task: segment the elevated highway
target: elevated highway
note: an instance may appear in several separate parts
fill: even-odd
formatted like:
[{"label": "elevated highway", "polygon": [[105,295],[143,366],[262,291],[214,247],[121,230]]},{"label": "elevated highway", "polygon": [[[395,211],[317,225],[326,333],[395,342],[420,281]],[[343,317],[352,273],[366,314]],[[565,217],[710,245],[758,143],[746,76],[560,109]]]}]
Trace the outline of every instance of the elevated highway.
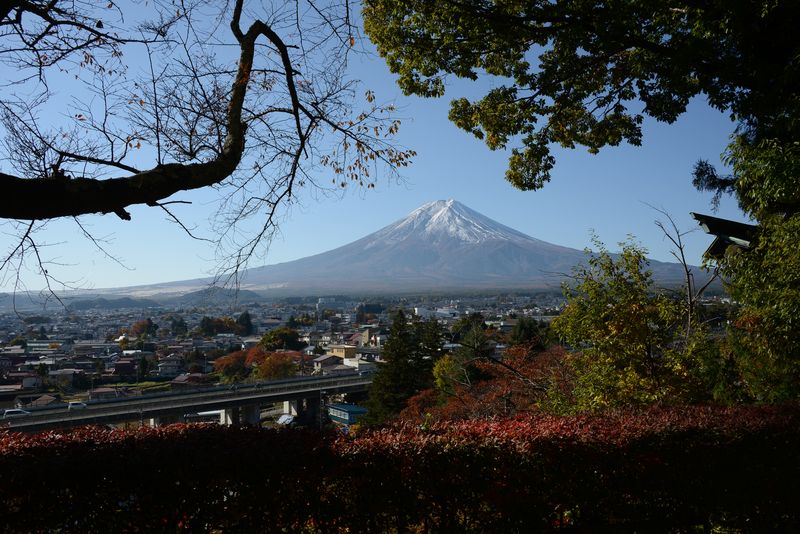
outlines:
[{"label": "elevated highway", "polygon": [[339,394],[365,391],[372,382],[372,375],[368,374],[296,378],[276,381],[210,387],[188,391],[88,402],[85,409],[69,410],[65,407],[32,410],[29,415],[0,420],[0,427],[18,431],[34,432],[51,429],[65,428],[93,424],[111,424],[133,421],[139,422],[164,420],[182,421],[184,414],[225,409],[231,424],[257,421],[257,413],[261,406],[280,402],[306,400],[316,401],[317,406],[323,397]]}]

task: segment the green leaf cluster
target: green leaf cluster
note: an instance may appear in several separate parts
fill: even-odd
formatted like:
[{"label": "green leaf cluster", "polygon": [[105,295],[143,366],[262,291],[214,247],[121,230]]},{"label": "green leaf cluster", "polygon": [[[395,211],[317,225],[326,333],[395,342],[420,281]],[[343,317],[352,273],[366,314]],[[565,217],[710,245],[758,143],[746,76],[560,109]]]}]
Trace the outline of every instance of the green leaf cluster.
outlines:
[{"label": "green leaf cluster", "polygon": [[758,238],[751,250],[730,249],[722,261],[725,271],[730,275],[729,288],[733,297],[743,303],[730,333],[739,373],[745,390],[753,399],[763,402],[777,402],[800,398],[800,242],[800,214],[788,217],[774,216],[762,220]]},{"label": "green leaf cluster", "polygon": [[512,148],[506,178],[519,189],[539,189],[550,179],[555,160],[550,150],[553,145],[573,148],[580,144],[592,152],[624,142],[637,145],[642,141],[641,123],[646,115],[671,124],[682,114],[691,98],[703,94],[713,107],[729,112],[742,128],[759,130],[759,138],[798,113],[800,70],[800,42],[796,38],[796,24],[800,17],[800,4],[794,0],[772,0],[757,2],[706,2],[647,0],[620,2],[520,0],[485,0],[470,2],[430,2],[426,0],[365,0],[363,10],[365,29],[406,93],[438,98],[444,94],[448,75],[473,80],[483,75],[497,79],[494,88],[474,102],[463,97],[452,101],[450,120],[483,141],[492,149]]},{"label": "green leaf cluster", "polygon": [[[468,386],[482,379],[487,379],[475,364],[493,357],[494,347],[490,344],[488,336],[482,327],[482,316],[475,314],[462,318],[452,326],[456,327],[459,321],[464,325],[472,325],[459,336],[460,347],[453,352],[446,354],[437,360],[433,368],[434,385],[438,391],[446,396],[455,394],[457,386]],[[476,322],[479,317],[481,322]]]},{"label": "green leaf cluster", "polygon": [[729,332],[730,344],[729,350],[743,394],[750,399],[763,402],[777,402],[800,398],[800,240],[800,142],[796,115],[752,127],[734,137],[726,152],[725,161],[733,171],[730,176],[719,176],[713,168],[701,167],[695,169],[695,184],[702,189],[736,192],[741,208],[758,220],[759,226],[749,248],[731,247],[719,262],[731,295],[741,306]]},{"label": "green leaf cluster", "polygon": [[645,250],[631,241],[621,243],[622,251],[618,256],[610,253],[595,239],[596,252],[587,251],[587,264],[576,267],[573,274],[575,283],[563,285],[567,304],[562,314],[554,320],[552,327],[565,343],[575,350],[568,361],[575,374],[574,398],[577,410],[590,410],[665,402],[692,400],[695,364],[682,339],[686,312],[684,303],[675,296],[655,290]]},{"label": "green leaf cluster", "polygon": [[288,327],[284,326],[273,329],[263,335],[259,343],[265,351],[273,351],[281,349],[294,350],[300,350],[307,345],[300,340],[298,331]]}]

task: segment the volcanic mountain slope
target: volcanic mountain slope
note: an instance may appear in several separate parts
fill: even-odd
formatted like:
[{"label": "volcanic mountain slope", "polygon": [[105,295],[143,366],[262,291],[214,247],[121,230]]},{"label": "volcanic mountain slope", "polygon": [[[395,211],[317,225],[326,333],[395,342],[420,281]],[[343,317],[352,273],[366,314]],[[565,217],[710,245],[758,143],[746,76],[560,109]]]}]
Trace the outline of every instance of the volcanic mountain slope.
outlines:
[{"label": "volcanic mountain slope", "polygon": [[[403,219],[361,239],[330,251],[294,261],[247,270],[242,287],[250,289],[268,289],[297,293],[372,291],[390,292],[543,288],[556,288],[573,266],[585,260],[585,252],[538,240],[501,224],[453,200],[426,203]],[[682,272],[677,264],[652,262],[651,266],[660,284],[680,283]]]}]

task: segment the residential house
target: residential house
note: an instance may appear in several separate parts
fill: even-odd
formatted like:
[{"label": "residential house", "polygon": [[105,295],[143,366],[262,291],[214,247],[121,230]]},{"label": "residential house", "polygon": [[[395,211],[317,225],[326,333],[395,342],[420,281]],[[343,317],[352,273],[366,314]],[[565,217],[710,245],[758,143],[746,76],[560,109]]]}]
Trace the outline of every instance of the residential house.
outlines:
[{"label": "residential house", "polygon": [[354,332],[356,333],[351,333],[345,337],[346,344],[351,345],[357,347],[362,345],[363,338],[363,334],[360,332]]},{"label": "residential house", "polygon": [[43,382],[41,376],[32,371],[10,371],[5,374],[5,377],[8,382],[20,385],[22,389],[38,389],[42,387]]},{"label": "residential house", "polygon": [[322,337],[321,333],[314,331],[310,331],[300,336],[300,340],[304,342],[309,346],[313,348],[314,347],[322,343]]},{"label": "residential house", "polygon": [[354,345],[341,344],[339,345],[328,345],[326,353],[331,355],[336,356],[342,359],[349,358],[354,358],[356,355],[356,351],[358,347]]},{"label": "residential house", "polygon": [[73,343],[72,351],[75,356],[87,356],[91,357],[108,355],[119,350],[119,344],[112,342],[101,342],[94,340],[78,340]]},{"label": "residential house", "polygon": [[136,376],[138,367],[138,362],[134,359],[125,358],[121,358],[114,362],[111,367],[114,375],[123,376]]},{"label": "residential house", "polygon": [[313,360],[314,370],[314,374],[329,374],[325,372],[325,371],[334,367],[342,364],[342,358],[329,354],[325,354],[318,357]]},{"label": "residential house", "polygon": [[172,354],[160,359],[157,364],[158,370],[158,376],[167,378],[176,377],[182,373],[184,369],[184,361],[182,356],[175,354]]},{"label": "residential house", "polygon": [[174,390],[181,390],[198,388],[203,387],[209,387],[213,385],[213,378],[209,375],[201,373],[184,373],[180,374],[170,381],[170,388]]},{"label": "residential house", "polygon": [[367,413],[367,409],[361,406],[349,404],[331,404],[327,406],[327,412],[330,419],[333,423],[347,427],[357,422],[359,418],[363,417]]},{"label": "residential house", "polygon": [[44,395],[37,394],[33,395],[21,395],[16,398],[14,404],[16,408],[26,409],[31,408],[63,405],[64,403],[59,395],[44,394]]},{"label": "residential house", "polygon": [[62,387],[70,388],[74,386],[75,382],[79,375],[84,375],[84,371],[72,368],[68,369],[52,369],[48,371],[48,380],[52,383],[57,384]]},{"label": "residential house", "polygon": [[345,358],[342,363],[346,366],[354,369],[360,373],[370,373],[376,371],[376,366],[375,362],[363,360],[357,357],[353,358]]},{"label": "residential house", "polygon": [[247,350],[254,347],[258,345],[261,340],[261,336],[250,336],[242,338],[242,350]]},{"label": "residential house", "polygon": [[380,355],[382,351],[379,347],[359,347],[356,352],[356,356],[361,360],[367,361],[369,362],[373,361],[380,360]]}]

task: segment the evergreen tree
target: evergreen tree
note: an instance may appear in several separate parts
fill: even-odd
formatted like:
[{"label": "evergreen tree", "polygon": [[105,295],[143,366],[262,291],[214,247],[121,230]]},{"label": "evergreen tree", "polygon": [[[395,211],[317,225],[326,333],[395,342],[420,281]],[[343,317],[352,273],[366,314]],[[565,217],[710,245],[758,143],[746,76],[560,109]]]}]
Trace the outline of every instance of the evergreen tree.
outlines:
[{"label": "evergreen tree", "polygon": [[479,362],[488,360],[492,358],[494,350],[486,333],[479,323],[475,323],[462,337],[460,341],[461,346],[452,353],[445,356],[436,362],[433,371],[435,385],[438,390],[447,395],[453,395],[456,390],[457,386],[468,386],[487,377],[476,364]]},{"label": "evergreen tree", "polygon": [[237,319],[237,323],[239,330],[238,334],[242,335],[247,336],[252,334],[254,330],[250,314],[246,309]]},{"label": "evergreen tree", "polygon": [[522,345],[528,346],[532,350],[543,350],[546,346],[546,329],[542,326],[535,319],[526,317],[520,317],[514,326],[508,339],[509,345],[513,346]]},{"label": "evergreen tree", "polygon": [[388,338],[382,353],[384,363],[380,364],[370,389],[367,405],[369,411],[361,422],[368,424],[380,424],[397,415],[406,405],[407,400],[421,391],[433,386],[433,365],[442,353],[442,336],[438,325],[434,322],[424,322],[415,317],[410,320],[401,310],[394,315]]},{"label": "evergreen tree", "polygon": [[188,327],[183,317],[179,316],[174,316],[171,318],[170,329],[172,336],[182,336],[186,335],[188,331]]},{"label": "evergreen tree", "polygon": [[485,317],[482,314],[475,312],[460,318],[453,323],[450,329],[452,341],[456,343],[460,343],[463,336],[475,328],[486,329]]}]

